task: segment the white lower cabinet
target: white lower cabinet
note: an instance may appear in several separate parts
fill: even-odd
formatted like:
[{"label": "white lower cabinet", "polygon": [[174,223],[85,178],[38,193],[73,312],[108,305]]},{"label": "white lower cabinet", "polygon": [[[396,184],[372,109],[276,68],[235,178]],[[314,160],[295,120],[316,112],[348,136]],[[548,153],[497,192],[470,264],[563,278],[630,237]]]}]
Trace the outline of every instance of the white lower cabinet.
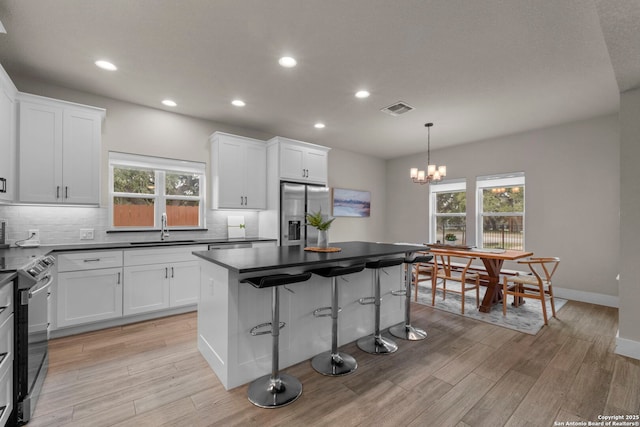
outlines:
[{"label": "white lower cabinet", "polygon": [[170,295],[170,307],[175,307],[193,304],[197,304],[199,299],[200,281],[201,274],[200,269],[200,263],[197,261],[190,261],[173,264],[171,268]]},{"label": "white lower cabinet", "polygon": [[74,252],[59,254],[57,258],[57,286],[54,293],[55,311],[55,328],[74,326],[92,322],[107,320],[122,317],[123,272],[122,267],[123,259],[122,250],[111,250],[108,251]]},{"label": "white lower cabinet", "polygon": [[125,267],[124,276],[126,285],[124,289],[124,315],[130,315],[194,304],[198,303],[200,275],[200,264],[196,261],[182,262],[168,264],[135,266]]},{"label": "white lower cabinet", "polygon": [[168,267],[153,265],[144,265],[142,266],[132,266],[124,268],[125,281],[127,285],[123,294],[124,300],[123,314],[128,315],[137,314],[169,308],[169,292]]},{"label": "white lower cabinet", "polygon": [[176,246],[168,248],[162,248],[144,249],[125,251],[124,260],[125,289],[124,294],[124,315],[137,314],[194,304],[198,303],[200,276],[200,263],[195,260],[191,252],[199,250],[207,250],[207,246],[192,247]]},{"label": "white lower cabinet", "polygon": [[92,251],[76,251],[57,255],[57,281],[52,300],[52,321],[51,330],[119,319],[121,323],[127,323],[125,317],[156,312],[151,317],[163,316],[163,311],[197,304],[199,299],[200,279],[200,264],[192,254],[193,251],[207,251],[207,245],[195,245],[193,246],[175,246],[156,248]]},{"label": "white lower cabinet", "polygon": [[63,327],[72,326],[121,317],[123,313],[122,297],[123,293],[122,268],[109,268],[103,269],[62,272],[58,274],[57,293],[57,327]]}]

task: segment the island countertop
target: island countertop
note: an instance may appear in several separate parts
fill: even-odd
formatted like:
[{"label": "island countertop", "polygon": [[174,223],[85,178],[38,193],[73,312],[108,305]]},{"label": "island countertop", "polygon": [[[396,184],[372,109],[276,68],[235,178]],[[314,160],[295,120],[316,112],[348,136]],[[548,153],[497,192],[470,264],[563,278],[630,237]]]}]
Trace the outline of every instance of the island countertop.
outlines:
[{"label": "island countertop", "polygon": [[330,243],[330,247],[340,247],[340,252],[319,252],[305,251],[302,246],[286,246],[220,250],[198,251],[192,253],[207,261],[214,263],[239,274],[294,267],[310,266],[347,261],[374,259],[381,257],[402,254],[424,250],[424,246],[418,245],[395,244],[353,241],[349,242]]}]

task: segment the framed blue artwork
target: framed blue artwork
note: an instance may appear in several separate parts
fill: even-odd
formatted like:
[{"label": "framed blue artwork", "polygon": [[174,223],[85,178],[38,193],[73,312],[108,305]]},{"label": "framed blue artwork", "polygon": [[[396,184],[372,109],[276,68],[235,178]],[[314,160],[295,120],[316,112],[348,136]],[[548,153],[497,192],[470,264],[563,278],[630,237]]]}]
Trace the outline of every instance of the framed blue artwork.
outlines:
[{"label": "framed blue artwork", "polygon": [[332,215],[335,217],[370,217],[370,205],[371,193],[367,191],[354,190],[337,188],[333,188],[333,210]]}]

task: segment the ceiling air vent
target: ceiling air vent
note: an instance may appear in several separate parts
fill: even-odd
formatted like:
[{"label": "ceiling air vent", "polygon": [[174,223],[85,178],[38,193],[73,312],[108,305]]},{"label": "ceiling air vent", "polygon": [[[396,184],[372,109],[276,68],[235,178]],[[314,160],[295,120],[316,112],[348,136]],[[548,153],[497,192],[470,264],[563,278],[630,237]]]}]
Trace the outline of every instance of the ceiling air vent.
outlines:
[{"label": "ceiling air vent", "polygon": [[381,111],[394,116],[398,116],[406,113],[415,109],[411,106],[401,101],[400,101],[381,109]]}]

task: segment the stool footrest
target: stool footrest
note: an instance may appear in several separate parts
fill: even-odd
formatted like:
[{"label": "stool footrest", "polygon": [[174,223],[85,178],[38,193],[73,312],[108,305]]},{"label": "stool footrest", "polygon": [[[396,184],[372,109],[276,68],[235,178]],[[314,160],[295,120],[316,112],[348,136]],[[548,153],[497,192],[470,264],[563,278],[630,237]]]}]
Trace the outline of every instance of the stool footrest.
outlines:
[{"label": "stool footrest", "polygon": [[361,298],[358,300],[359,304],[364,305],[375,304],[376,300],[376,297],[363,297],[365,298]]},{"label": "stool footrest", "polygon": [[[264,335],[273,333],[272,322],[267,322],[258,325],[254,327],[250,330],[250,334],[253,336]],[[286,323],[284,322],[279,322],[279,329],[281,329],[285,327]],[[265,328],[268,327],[270,328],[265,330],[259,330]]]},{"label": "stool footrest", "polygon": [[400,290],[393,291],[390,293],[394,296],[406,296],[407,294],[406,289],[404,289]]},{"label": "stool footrest", "polygon": [[[313,316],[316,317],[330,317],[332,314],[332,307],[328,306],[330,307],[322,307],[317,309],[313,311]],[[338,307],[338,312],[342,312],[342,308]]]}]

